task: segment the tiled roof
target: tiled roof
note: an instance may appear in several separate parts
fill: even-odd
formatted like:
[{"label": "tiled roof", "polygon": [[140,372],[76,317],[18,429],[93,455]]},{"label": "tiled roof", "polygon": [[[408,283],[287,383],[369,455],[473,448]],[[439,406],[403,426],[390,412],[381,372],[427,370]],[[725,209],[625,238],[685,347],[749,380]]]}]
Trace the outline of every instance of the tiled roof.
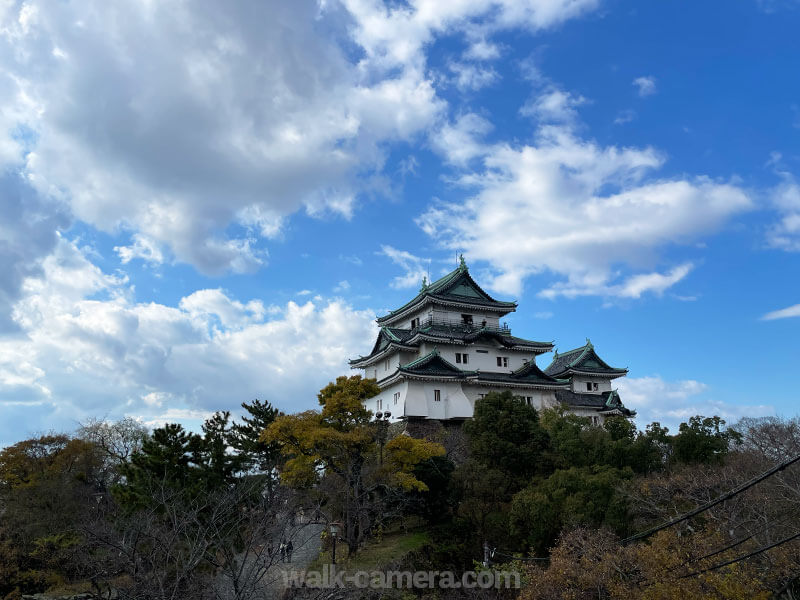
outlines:
[{"label": "tiled roof", "polygon": [[564,390],[556,390],[555,395],[557,401],[573,408],[581,407],[586,408],[593,408],[600,412],[617,409],[625,416],[634,416],[636,412],[628,409],[623,405],[617,391],[615,390],[599,393],[601,394],[581,393],[577,393],[565,388]]},{"label": "tiled roof", "polygon": [[557,380],[547,375],[539,369],[535,362],[531,361],[516,371],[509,373],[501,373],[486,371],[463,371],[443,358],[435,348],[432,352],[410,363],[399,367],[399,372],[403,373],[441,377],[451,377],[455,379],[464,379],[476,383],[492,383],[501,384],[505,383],[542,386],[542,385],[555,388],[568,386],[569,382]]},{"label": "tiled roof", "polygon": [[366,356],[350,360],[351,365],[356,364],[381,352],[390,344],[411,347],[419,346],[419,341],[409,341],[416,336],[417,332],[424,336],[444,343],[455,341],[467,343],[473,343],[482,339],[495,340],[507,348],[521,347],[526,348],[533,348],[535,352],[545,352],[552,349],[552,343],[534,341],[500,333],[489,328],[470,326],[463,324],[432,324],[416,329],[409,329],[386,327],[382,327],[371,352]]},{"label": "tiled roof", "polygon": [[404,305],[384,316],[377,319],[378,323],[383,323],[389,321],[396,315],[420,303],[428,297],[444,302],[453,302],[503,310],[510,312],[516,309],[516,302],[497,301],[488,294],[472,279],[462,258],[462,263],[458,268],[432,283],[428,284],[423,281],[423,286],[418,295]]},{"label": "tiled roof", "polygon": [[524,346],[539,348],[548,352],[554,345],[550,342],[542,342],[530,340],[504,334],[492,328],[463,324],[432,324],[419,329],[420,333],[430,337],[459,340],[468,343],[473,343],[481,339],[490,339],[495,340],[505,347]]},{"label": "tiled roof", "polygon": [[465,377],[465,373],[439,355],[438,350],[434,349],[433,351],[422,357],[405,365],[401,365],[398,370],[404,373],[423,375],[442,376],[461,378]]},{"label": "tiled roof", "polygon": [[561,377],[575,371],[590,373],[601,375],[612,375],[619,376],[627,374],[627,369],[621,369],[612,367],[602,360],[596,352],[591,342],[587,338],[587,344],[581,347],[562,353],[556,353],[550,365],[545,369],[545,373],[554,377]]},{"label": "tiled roof", "polygon": [[477,375],[478,381],[485,381],[490,382],[541,385],[564,387],[570,384],[565,381],[561,381],[554,378],[541,371],[534,361],[530,361],[520,368],[510,373],[500,373],[484,371],[480,371]]},{"label": "tiled roof", "polygon": [[[382,352],[388,345],[393,344],[405,346],[407,341],[410,337],[412,330],[396,328],[382,327],[378,334],[376,341],[369,355],[349,360],[350,364],[353,365]],[[412,347],[416,345],[412,344]]]}]

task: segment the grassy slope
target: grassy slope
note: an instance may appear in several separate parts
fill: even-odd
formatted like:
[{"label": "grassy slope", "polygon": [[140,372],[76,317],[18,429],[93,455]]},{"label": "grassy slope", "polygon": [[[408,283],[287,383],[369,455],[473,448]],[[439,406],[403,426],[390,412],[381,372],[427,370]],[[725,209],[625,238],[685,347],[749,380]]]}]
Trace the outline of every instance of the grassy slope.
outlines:
[{"label": "grassy slope", "polygon": [[[388,564],[397,561],[410,552],[417,550],[430,541],[427,532],[420,528],[406,531],[398,531],[387,533],[380,537],[369,540],[359,553],[352,557],[347,556],[347,547],[343,544],[337,544],[337,567],[349,571],[367,571],[379,569]],[[320,570],[322,565],[331,563],[331,551],[325,551],[308,567],[309,571]]]}]

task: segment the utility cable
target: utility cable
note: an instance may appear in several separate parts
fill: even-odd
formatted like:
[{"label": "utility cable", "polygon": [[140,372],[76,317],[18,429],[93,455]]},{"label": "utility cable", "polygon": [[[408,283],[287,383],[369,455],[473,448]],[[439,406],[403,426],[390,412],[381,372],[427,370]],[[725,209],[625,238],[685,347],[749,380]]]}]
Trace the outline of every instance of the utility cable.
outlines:
[{"label": "utility cable", "polygon": [[708,553],[700,557],[691,560],[683,564],[687,565],[707,559],[739,546],[747,541],[771,528],[775,528],[792,519],[793,515],[788,515],[783,518],[778,519],[775,523],[768,523],[758,529],[754,532],[739,540],[717,550]]},{"label": "utility cable", "polygon": [[652,528],[624,539],[621,543],[624,545],[637,540],[644,539],[664,529],[674,526],[723,502],[734,497],[767,478],[785,469],[796,462],[800,461],[800,454],[779,464],[758,476],[731,490],[711,501],[697,508],[671,520],[667,521]]},{"label": "utility cable", "polygon": [[679,579],[695,576],[727,566],[741,561],[747,559],[781,545],[789,542],[800,537],[800,531],[794,534],[776,542],[762,547],[749,553],[734,559],[697,571],[682,575]]}]

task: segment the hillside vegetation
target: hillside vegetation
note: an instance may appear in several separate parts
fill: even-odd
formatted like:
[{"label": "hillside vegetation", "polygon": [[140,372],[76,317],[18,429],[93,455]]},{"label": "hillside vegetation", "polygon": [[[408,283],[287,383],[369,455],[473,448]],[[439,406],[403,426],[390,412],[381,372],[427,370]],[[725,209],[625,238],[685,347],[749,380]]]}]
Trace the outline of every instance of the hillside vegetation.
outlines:
[{"label": "hillside vegetation", "polygon": [[322,552],[310,570],[331,559],[333,529],[337,531],[337,562],[349,571],[402,567],[459,574],[479,567],[487,550],[492,568],[516,569],[524,576],[519,590],[344,590],[341,597],[499,597],[525,600],[567,598],[795,598],[800,572],[800,462],[788,463],[800,454],[800,421],[775,418],[745,419],[730,427],[719,417],[693,416],[674,433],[654,422],[639,432],[627,418],[609,417],[601,427],[556,408],[538,412],[508,393],[490,394],[477,403],[474,418],[463,425],[469,458],[454,461],[437,441],[390,434],[386,422],[376,422],[360,401],[375,394],[375,381],[343,376],[319,392],[320,410],[284,416],[261,400],[243,404],[247,418],[235,423],[226,412],[216,413],[197,434],[171,423],[150,432],[134,421],[88,423],[72,434],[51,434],[19,442],[0,451],[0,598],[15,599],[24,594],[89,592],[96,596],[144,599],[265,598],[278,589],[276,565],[284,558],[279,549],[311,521],[323,529]]}]

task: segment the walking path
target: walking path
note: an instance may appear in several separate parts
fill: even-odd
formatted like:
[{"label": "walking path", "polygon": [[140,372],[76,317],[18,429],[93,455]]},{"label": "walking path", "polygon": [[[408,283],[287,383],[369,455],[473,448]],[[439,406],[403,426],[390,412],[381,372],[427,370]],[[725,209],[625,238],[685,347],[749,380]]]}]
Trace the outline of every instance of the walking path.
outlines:
[{"label": "walking path", "polygon": [[[264,561],[268,562],[266,552],[240,556],[240,560],[244,561],[243,572],[259,579],[251,579],[251,585],[258,581],[256,590],[249,586],[251,593],[241,592],[239,596],[254,600],[282,600],[286,587],[285,583],[289,580],[288,576],[291,571],[301,571],[307,568],[319,554],[321,547],[321,533],[325,526],[318,523],[298,523],[284,531],[284,539],[292,541],[293,549],[290,562],[280,562],[277,542],[274,546],[274,564],[262,571]],[[236,600],[237,596],[230,581],[226,581],[220,576],[216,596],[221,600]]]},{"label": "walking path", "polygon": [[301,571],[307,568],[317,557],[321,549],[321,533],[325,526],[316,522],[306,524],[299,524],[290,530],[288,539],[292,539],[293,549],[290,562],[279,562],[271,567],[268,573],[266,586],[268,593],[264,595],[271,600],[281,600],[286,589],[285,585],[290,571]]}]

